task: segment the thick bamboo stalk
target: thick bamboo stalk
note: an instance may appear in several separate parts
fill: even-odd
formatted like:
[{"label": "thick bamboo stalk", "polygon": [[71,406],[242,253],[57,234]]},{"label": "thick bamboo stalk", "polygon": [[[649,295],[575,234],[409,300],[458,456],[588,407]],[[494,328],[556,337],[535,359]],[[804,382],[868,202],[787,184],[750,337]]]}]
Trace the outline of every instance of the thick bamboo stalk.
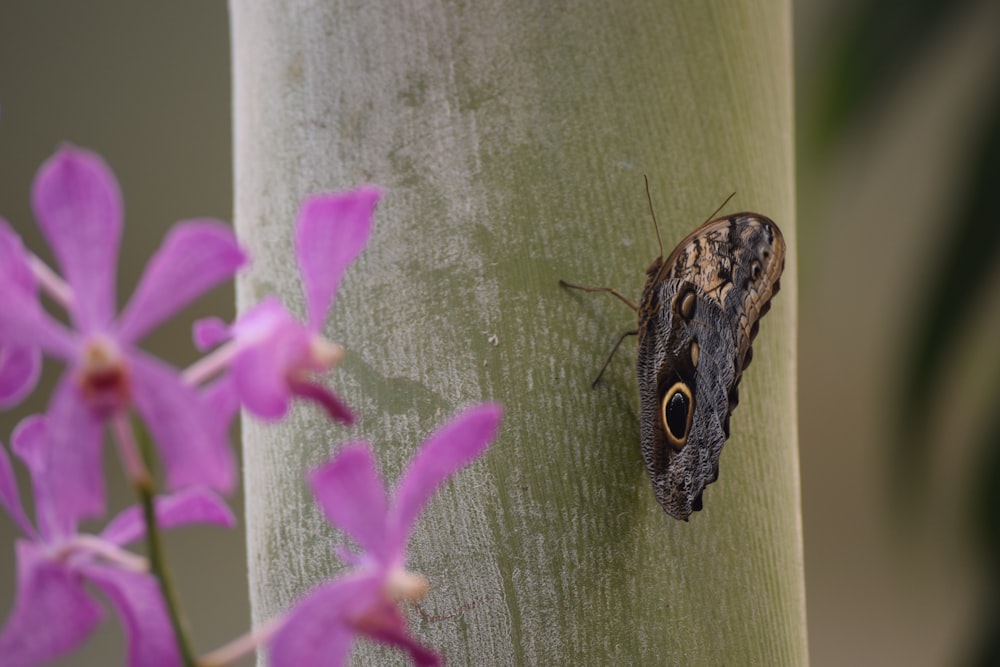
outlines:
[{"label": "thick bamboo stalk", "polygon": [[[386,188],[371,243],[348,273],[326,333],[347,346],[348,360],[329,380],[363,418],[353,431],[330,425],[315,408],[299,408],[292,421],[274,428],[245,421],[244,436],[252,603],[255,623],[278,613],[300,592],[337,570],[332,533],[303,488],[303,472],[349,438],[364,437],[376,443],[386,476],[393,480],[426,433],[461,406],[486,399],[503,401],[507,417],[492,453],[441,491],[419,524],[411,546],[411,565],[433,582],[423,610],[449,618],[429,621],[412,612],[414,630],[456,665],[806,665],[807,655],[797,448],[795,357],[796,276],[790,7],[781,0],[579,2],[405,2],[391,0],[288,2],[231,2],[234,85],[236,224],[256,261],[238,288],[241,309],[273,291],[303,308],[289,240],[297,204],[305,194],[373,182]],[[736,190],[732,210],[755,210],[777,221],[790,248],[781,290],[761,328],[722,459],[721,478],[705,492],[705,509],[685,524],[666,517],[655,501],[639,454],[634,344],[627,340],[595,391],[589,385],[619,333],[634,326],[634,315],[615,299],[560,290],[557,279],[612,286],[637,299],[646,265],[659,253],[643,190],[643,173],[648,174],[666,251]],[[355,652],[357,664],[403,663],[403,656],[366,646]]]}]

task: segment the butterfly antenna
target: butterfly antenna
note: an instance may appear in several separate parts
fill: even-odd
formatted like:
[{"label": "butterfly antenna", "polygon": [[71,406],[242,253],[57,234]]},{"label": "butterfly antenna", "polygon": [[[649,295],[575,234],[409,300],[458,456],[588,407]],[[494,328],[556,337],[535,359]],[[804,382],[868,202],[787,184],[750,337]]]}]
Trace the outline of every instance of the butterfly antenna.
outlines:
[{"label": "butterfly antenna", "polygon": [[729,195],[723,202],[708,218],[703,224],[706,224],[715,218],[715,217],[728,203],[735,195],[736,193],[735,191]]},{"label": "butterfly antenna", "polygon": [[660,234],[651,199],[648,177],[645,173],[644,176],[645,186],[649,208],[652,217],[660,251],[660,257],[663,258],[663,249]]}]

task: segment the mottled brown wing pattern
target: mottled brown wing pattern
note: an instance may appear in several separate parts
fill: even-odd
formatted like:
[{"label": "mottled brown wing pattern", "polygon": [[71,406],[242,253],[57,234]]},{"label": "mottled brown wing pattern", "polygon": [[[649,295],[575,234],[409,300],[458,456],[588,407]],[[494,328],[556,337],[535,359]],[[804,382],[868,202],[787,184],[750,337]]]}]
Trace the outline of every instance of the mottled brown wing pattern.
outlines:
[{"label": "mottled brown wing pattern", "polygon": [[739,400],[738,384],[752,357],[752,343],[758,331],[760,318],[768,311],[784,266],[785,244],[778,227],[766,217],[755,213],[740,213],[708,221],[683,239],[665,260],[661,255],[647,269],[645,286],[638,306],[612,287],[588,287],[560,281],[563,286],[590,292],[611,293],[638,314],[638,329],[622,334],[594,382],[595,386],[621,342],[630,335],[639,335],[637,375],[639,388],[641,449],[656,498],[668,515],[686,522],[693,511],[702,510],[704,487],[718,479],[720,451],[729,435],[730,417]]},{"label": "mottled brown wing pattern", "polygon": [[692,512],[701,509],[704,487],[718,479],[720,451],[729,434],[729,418],[738,401],[738,384],[752,357],[752,343],[773,296],[778,291],[785,253],[783,237],[774,222],[756,213],[739,213],[707,222],[682,240],[666,259],[657,258],[647,270],[647,279],[638,310],[639,358],[637,368],[641,407],[640,420],[642,454],[651,478],[655,496],[669,515],[686,521]]},{"label": "mottled brown wing pattern", "polygon": [[662,265],[660,281],[670,278],[692,282],[722,306],[727,315],[738,324],[740,359],[750,353],[752,342],[757,333],[760,318],[768,311],[772,297],[780,288],[779,280],[784,267],[785,245],[779,229],[770,219],[756,213],[742,212],[706,223],[682,240]]}]

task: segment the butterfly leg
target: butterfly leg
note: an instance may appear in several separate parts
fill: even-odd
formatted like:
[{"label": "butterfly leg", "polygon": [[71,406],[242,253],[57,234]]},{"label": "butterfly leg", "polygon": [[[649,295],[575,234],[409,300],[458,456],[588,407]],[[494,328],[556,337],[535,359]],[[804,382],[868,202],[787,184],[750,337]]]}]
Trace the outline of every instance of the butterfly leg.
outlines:
[{"label": "butterfly leg", "polygon": [[631,330],[623,333],[614,346],[597,376],[592,383],[592,388],[596,388],[596,386],[611,361],[617,350],[625,339],[630,336],[634,336],[638,334],[638,330]]},{"label": "butterfly leg", "polygon": [[629,299],[613,288],[603,287],[588,287],[569,283],[561,278],[558,283],[562,286],[587,292],[603,292],[608,293],[618,298],[635,312],[638,312],[638,306]]},{"label": "butterfly leg", "polygon": [[[559,284],[564,287],[570,288],[592,293],[597,292],[601,292],[608,293],[614,296],[630,307],[633,311],[638,312],[638,306],[629,299],[613,288],[603,287],[591,287],[568,283],[567,281],[560,279]],[[596,388],[597,384],[610,363],[614,355],[626,337],[638,335],[638,330],[631,330],[623,333],[614,346],[597,376],[592,383],[592,388]]]}]

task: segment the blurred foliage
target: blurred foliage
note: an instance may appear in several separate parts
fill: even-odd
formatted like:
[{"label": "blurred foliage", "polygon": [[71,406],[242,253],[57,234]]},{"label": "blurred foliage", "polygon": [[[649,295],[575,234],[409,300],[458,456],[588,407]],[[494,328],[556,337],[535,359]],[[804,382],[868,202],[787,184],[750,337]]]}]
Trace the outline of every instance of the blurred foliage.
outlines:
[{"label": "blurred foliage", "polygon": [[[984,433],[983,446],[984,456],[971,500],[970,514],[973,518],[982,560],[986,564],[987,578],[983,590],[975,648],[965,663],[973,667],[988,667],[1000,664],[1000,569],[996,568],[1000,560],[1000,411],[995,411]],[[995,395],[1000,395],[1000,378],[997,379]],[[995,223],[1000,223],[1000,219],[994,218]]]},{"label": "blurred foliage", "polygon": [[854,13],[846,19],[835,39],[836,45],[815,94],[805,148],[809,154],[823,154],[844,131],[878,108],[900,81],[931,48],[937,36],[960,17],[988,0],[868,0],[855,4]]},{"label": "blurred foliage", "polygon": [[[980,110],[981,126],[972,130],[964,161],[965,181],[947,215],[938,225],[947,235],[926,262],[929,269],[916,286],[926,305],[915,311],[898,378],[897,436],[891,451],[895,508],[912,508],[927,480],[931,446],[939,444],[928,438],[938,402],[945,399],[940,393],[950,356],[977,321],[976,315],[987,297],[1000,255],[1000,120],[1000,62],[996,65],[987,107]],[[878,111],[904,77],[912,75],[958,19],[980,9],[987,0],[873,0],[861,3],[846,24],[813,100],[801,149],[815,159],[829,154],[840,136]],[[964,663],[972,665],[1000,665],[1000,429],[1000,412],[993,412],[975,432],[982,434],[976,453],[975,476],[967,500],[975,544],[987,571],[976,646]],[[900,523],[907,518],[903,511],[895,512]],[[1000,400],[1000,377],[994,393]]]},{"label": "blurred foliage", "polygon": [[[968,177],[957,199],[953,217],[941,222],[941,228],[949,231],[940,248],[935,249],[936,257],[926,265],[936,267],[925,276],[926,283],[920,292],[926,300],[927,307],[917,312],[912,346],[907,356],[900,383],[901,425],[894,460],[910,463],[895,468],[902,479],[895,480],[901,493],[918,486],[924,477],[931,444],[926,436],[929,418],[934,414],[934,403],[946,363],[970,325],[974,324],[977,309],[989,295],[990,276],[1000,257],[1000,202],[996,190],[1000,177],[1000,81],[997,81],[990,109],[966,160]],[[997,443],[983,442],[983,455]]]}]

